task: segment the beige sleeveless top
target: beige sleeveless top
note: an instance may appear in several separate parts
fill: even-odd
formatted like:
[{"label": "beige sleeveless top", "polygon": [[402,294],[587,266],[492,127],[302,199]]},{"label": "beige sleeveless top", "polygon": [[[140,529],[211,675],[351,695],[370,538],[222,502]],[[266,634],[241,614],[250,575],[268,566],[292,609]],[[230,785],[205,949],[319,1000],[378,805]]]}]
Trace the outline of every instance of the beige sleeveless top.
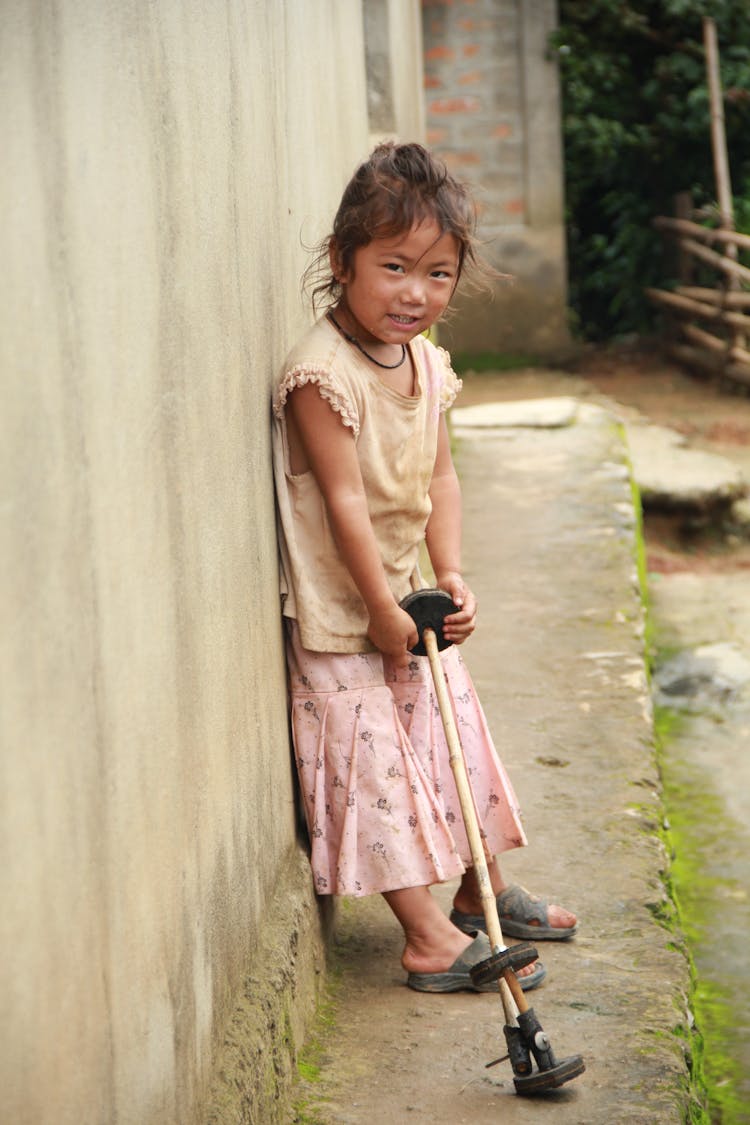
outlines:
[{"label": "beige sleeveless top", "polygon": [[439,415],[453,403],[461,385],[451,368],[448,354],[419,335],[409,345],[416,375],[415,396],[404,396],[382,382],[368,364],[325,318],[319,320],[293,349],[285,361],[273,398],[273,451],[279,533],[283,614],[298,621],[303,646],[310,651],[348,653],[374,651],[366,635],[369,616],[359,593],[339,555],[328,521],[325,503],[312,472],[292,475],[285,420],[285,402],[293,388],[312,382],[354,435],[372,524],[390,587],[397,601],[407,594],[432,505],[428,493],[436,456]]}]

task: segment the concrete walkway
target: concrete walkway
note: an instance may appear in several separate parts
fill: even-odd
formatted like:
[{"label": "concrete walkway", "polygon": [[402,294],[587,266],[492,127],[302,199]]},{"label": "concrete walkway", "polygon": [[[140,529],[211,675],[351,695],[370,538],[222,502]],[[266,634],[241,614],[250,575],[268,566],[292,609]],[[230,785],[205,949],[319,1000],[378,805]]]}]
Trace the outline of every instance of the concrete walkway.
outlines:
[{"label": "concrete walkway", "polygon": [[[662,881],[666,860],[658,834],[661,817],[643,639],[644,620],[637,571],[636,527],[626,449],[619,424],[598,406],[559,404],[559,412],[532,419],[521,411],[510,427],[463,426],[473,420],[454,410],[455,453],[464,492],[466,576],[480,600],[480,628],[463,650],[523,807],[530,846],[503,858],[505,876],[576,910],[580,933],[568,943],[539,943],[549,978],[528,996],[559,1057],[583,1053],[587,1073],[541,1100],[516,1095],[508,1062],[487,1070],[484,1064],[505,1053],[502,1006],[495,995],[429,996],[408,990],[399,962],[401,932],[380,898],[342,902],[334,961],[340,975],[334,1027],[323,1037],[319,1077],[299,1090],[307,1105],[298,1120],[329,1125],[390,1122],[470,1123],[551,1121],[563,1123],[682,1122],[686,1117],[688,1070],[686,1047],[688,968],[676,935],[658,922],[670,913]],[[434,889],[448,910],[454,885]]]}]

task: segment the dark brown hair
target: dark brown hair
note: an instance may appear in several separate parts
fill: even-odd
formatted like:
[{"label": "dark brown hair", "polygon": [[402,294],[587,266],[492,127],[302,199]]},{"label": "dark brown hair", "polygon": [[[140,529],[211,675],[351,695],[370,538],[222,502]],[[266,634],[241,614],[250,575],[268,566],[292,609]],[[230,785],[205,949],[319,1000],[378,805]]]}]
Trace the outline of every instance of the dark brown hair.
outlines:
[{"label": "dark brown hair", "polygon": [[341,295],[341,285],[331,270],[329,256],[334,249],[342,273],[348,272],[352,265],[355,252],[376,238],[393,237],[410,230],[424,220],[433,219],[442,234],[451,233],[458,243],[458,281],[465,267],[474,267],[484,273],[485,265],[478,254],[476,239],[476,207],[468,189],[451,176],[442,162],[417,143],[384,142],[377,146],[366,161],[359,166],[346,187],[334,220],[333,231],[315,250],[315,257],[303,275],[303,288],[310,291],[314,309],[334,305]]}]

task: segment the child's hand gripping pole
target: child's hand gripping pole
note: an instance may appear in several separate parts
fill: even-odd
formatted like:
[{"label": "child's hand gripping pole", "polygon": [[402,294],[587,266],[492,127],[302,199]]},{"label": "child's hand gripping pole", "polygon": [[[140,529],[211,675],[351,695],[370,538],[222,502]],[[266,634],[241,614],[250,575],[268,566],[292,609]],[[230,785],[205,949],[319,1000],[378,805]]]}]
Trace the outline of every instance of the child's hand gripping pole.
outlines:
[{"label": "child's hand gripping pole", "polygon": [[[413,617],[419,634],[419,642],[412,650],[415,654],[428,656],[437,699],[449,751],[449,759],[455,781],[492,951],[491,957],[470,969],[472,978],[476,984],[497,980],[506,1022],[504,1032],[517,1093],[530,1095],[555,1089],[583,1072],[586,1066],[580,1054],[557,1061],[547,1036],[527,1002],[513,970],[537,959],[537,951],[527,943],[509,949],[504,945],[495,896],[492,888],[470,784],[439,652],[451,643],[444,641],[442,619],[458,609],[445,591],[420,589],[418,583],[412,579],[413,593],[401,601],[401,607]],[[532,1058],[537,1062],[538,1070],[533,1072]]]}]

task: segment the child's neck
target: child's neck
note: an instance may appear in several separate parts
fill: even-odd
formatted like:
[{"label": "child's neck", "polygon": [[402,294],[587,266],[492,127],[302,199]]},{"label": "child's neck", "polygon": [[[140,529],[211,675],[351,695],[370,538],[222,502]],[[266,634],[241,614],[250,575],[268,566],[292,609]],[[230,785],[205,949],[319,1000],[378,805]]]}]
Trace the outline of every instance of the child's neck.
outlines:
[{"label": "child's neck", "polygon": [[388,344],[370,336],[344,305],[340,305],[329,312],[329,318],[342,336],[375,365],[384,369],[396,369],[406,361],[406,345]]},{"label": "child's neck", "polygon": [[[338,331],[372,367],[380,380],[393,389],[406,396],[413,396],[415,392],[415,376],[410,349],[405,345],[390,345],[376,340],[368,341],[366,345],[361,342],[355,330],[360,326],[343,305],[328,311],[328,319]],[[367,337],[366,331],[359,329]]]}]

